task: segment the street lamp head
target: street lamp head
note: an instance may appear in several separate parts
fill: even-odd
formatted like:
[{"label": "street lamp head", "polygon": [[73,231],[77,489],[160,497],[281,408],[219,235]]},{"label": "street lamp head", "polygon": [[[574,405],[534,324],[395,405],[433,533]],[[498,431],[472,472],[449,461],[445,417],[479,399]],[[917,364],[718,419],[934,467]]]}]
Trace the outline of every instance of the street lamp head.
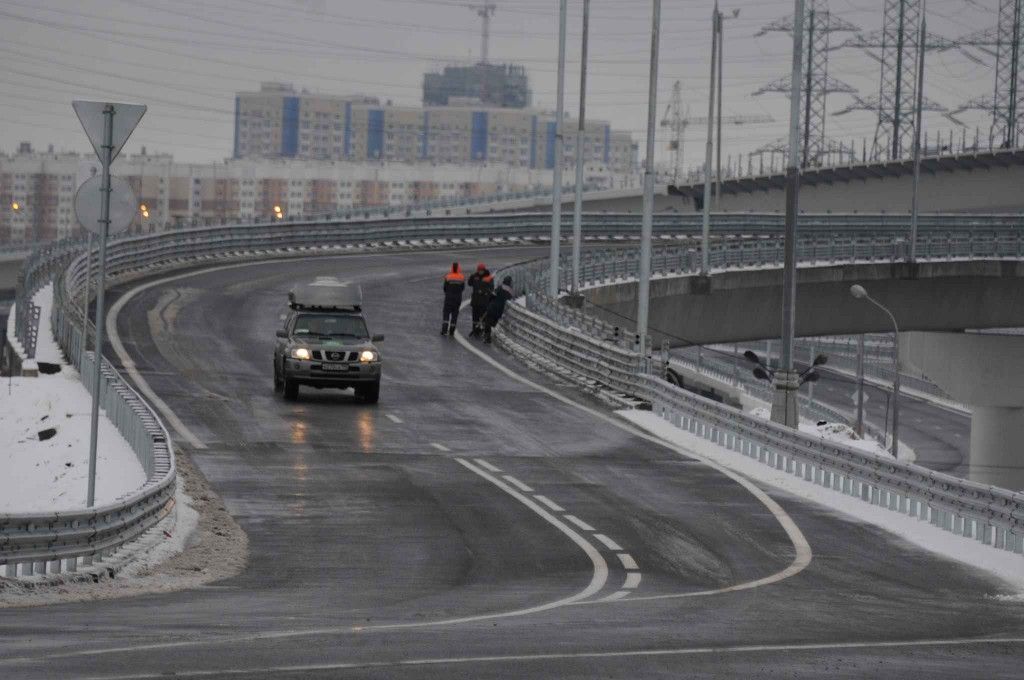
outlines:
[{"label": "street lamp head", "polygon": [[760,366],[756,366],[753,370],[753,374],[756,378],[767,381],[771,381],[771,377],[765,369]]},{"label": "street lamp head", "polygon": [[743,355],[746,359],[752,363],[759,364],[761,363],[759,358],[755,352],[748,350],[743,353]]},{"label": "street lamp head", "polygon": [[813,362],[813,366],[819,366],[827,364],[828,359],[827,355],[820,354],[815,357]]},{"label": "street lamp head", "polygon": [[863,299],[868,297],[868,293],[864,287],[858,284],[855,284],[850,287],[850,292],[853,297],[859,299]]}]

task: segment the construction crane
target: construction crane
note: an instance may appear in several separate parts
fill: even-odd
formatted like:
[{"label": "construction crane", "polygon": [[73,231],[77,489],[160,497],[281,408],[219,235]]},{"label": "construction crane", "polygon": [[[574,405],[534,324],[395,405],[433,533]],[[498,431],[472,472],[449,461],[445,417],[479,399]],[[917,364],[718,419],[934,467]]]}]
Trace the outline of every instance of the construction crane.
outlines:
[{"label": "construction crane", "polygon": [[[707,117],[690,117],[689,112],[689,107],[683,108],[682,100],[681,81],[675,81],[672,98],[660,123],[662,127],[670,129],[672,133],[668,148],[673,152],[673,182],[678,184],[683,168],[683,150],[686,128],[691,124],[706,125],[708,121]],[[768,115],[734,115],[722,117],[722,124],[737,125],[766,123],[774,122],[774,118]]]}]

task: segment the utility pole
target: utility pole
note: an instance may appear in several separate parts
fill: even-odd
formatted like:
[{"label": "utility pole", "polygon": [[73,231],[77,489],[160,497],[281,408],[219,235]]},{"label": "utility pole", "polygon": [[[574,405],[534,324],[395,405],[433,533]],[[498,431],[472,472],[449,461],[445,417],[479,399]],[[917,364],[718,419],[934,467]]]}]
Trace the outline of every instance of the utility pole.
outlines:
[{"label": "utility pole", "polygon": [[562,203],[562,165],[563,143],[564,90],[566,47],[567,0],[560,0],[556,108],[554,161],[553,168],[553,189],[552,222],[550,250],[550,271],[549,294],[553,299],[558,297],[559,285],[560,234]]},{"label": "utility pole", "polygon": [[575,145],[575,196],[573,230],[572,265],[572,279],[571,294],[574,304],[583,302],[579,299],[580,268],[582,233],[582,199],[585,156],[583,152],[585,137],[585,108],[590,0],[584,0],[583,13],[579,107],[579,117]]},{"label": "utility pole", "polygon": [[863,333],[858,336],[856,367],[857,393],[857,414],[855,431],[863,439],[864,433],[864,371],[865,349],[865,337]]},{"label": "utility pole", "polygon": [[661,0],[653,0],[647,127],[646,152],[644,180],[643,210],[641,228],[640,260],[639,264],[637,329],[640,357],[646,357],[646,338],[648,330],[649,297],[651,266],[651,250],[654,194],[654,160],[656,121],[657,78],[659,45]]},{"label": "utility pole", "polygon": [[794,5],[790,108],[789,147],[785,183],[785,222],[784,265],[782,298],[782,343],[779,369],[775,374],[775,384],[776,392],[771,415],[773,421],[795,429],[799,426],[797,391],[799,387],[799,377],[793,366],[793,348],[795,332],[796,260],[796,230],[798,214],[800,173],[799,164],[800,120],[800,96],[804,10],[804,0],[795,0]]},{"label": "utility pole", "polygon": [[908,258],[910,263],[914,263],[916,259],[916,245],[918,229],[919,209],[919,195],[921,151],[922,116],[925,60],[926,10],[924,0],[922,0],[920,30],[919,34],[915,116],[914,145],[913,151],[914,155],[910,239]]},{"label": "utility pole", "polygon": [[722,177],[721,157],[722,153],[722,112],[723,90],[723,52],[724,34],[723,30],[724,20],[722,13],[718,11],[717,24],[717,57],[717,100],[716,104],[717,114],[715,147],[716,151],[716,180],[714,190],[714,206],[716,210],[720,210],[720,200]]},{"label": "utility pole", "polygon": [[713,129],[715,107],[717,44],[719,33],[718,27],[721,16],[716,2],[713,9],[712,22],[711,71],[709,85],[709,112],[707,118],[707,132],[705,162],[705,178],[703,198],[701,266],[700,276],[709,276],[710,266],[709,249],[712,170],[713,154]]}]

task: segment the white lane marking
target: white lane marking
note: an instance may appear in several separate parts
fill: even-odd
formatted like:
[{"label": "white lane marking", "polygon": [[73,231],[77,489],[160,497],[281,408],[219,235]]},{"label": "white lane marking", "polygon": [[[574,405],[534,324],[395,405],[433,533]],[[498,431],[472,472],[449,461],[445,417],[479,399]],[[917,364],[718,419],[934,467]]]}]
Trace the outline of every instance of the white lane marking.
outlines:
[{"label": "white lane marking", "polygon": [[449,452],[452,450],[447,447],[437,442],[433,442],[429,445],[436,449],[443,452]]},{"label": "white lane marking", "polygon": [[622,599],[631,594],[629,590],[620,590],[606,597],[601,600],[603,602],[611,602]]},{"label": "white lane marking", "polygon": [[628,572],[622,587],[622,588],[628,590],[635,589],[641,582],[641,572]]},{"label": "white lane marking", "polygon": [[526,493],[532,493],[533,489],[527,485],[516,478],[510,475],[504,475],[504,479],[520,490]]},{"label": "white lane marking", "polygon": [[566,515],[565,518],[577,526],[581,529],[585,531],[592,532],[596,529],[577,517],[573,515]]},{"label": "white lane marking", "polygon": [[552,510],[560,513],[565,511],[565,509],[550,499],[543,495],[539,494],[535,494],[534,498],[542,503],[548,507]]},{"label": "white lane marking", "polygon": [[634,558],[628,553],[619,553],[617,556],[622,564],[624,569],[629,570],[635,570],[640,568]]},{"label": "white lane marking", "polygon": [[[309,673],[321,671],[407,667],[480,664],[507,664],[513,662],[539,662],[565,660],[662,657],[765,653],[780,653],[874,649],[893,649],[998,645],[1014,645],[1024,643],[1024,637],[1002,637],[997,638],[941,639],[923,639],[919,640],[844,642],[717,646],[586,652],[558,652],[516,655],[422,658],[276,666],[263,666],[240,669],[196,670],[177,670],[173,676],[179,678],[229,676],[257,676],[262,674]],[[82,680],[159,680],[168,676],[165,671],[149,673],[89,676]]]},{"label": "white lane marking", "polygon": [[135,386],[148,402],[160,412],[172,428],[195,449],[207,449],[206,445],[190,430],[178,416],[153,390],[137,369],[125,348],[117,331],[117,317],[123,306],[138,294],[155,286],[181,278],[187,275],[180,275],[146,283],[127,292],[116,301],[110,308],[105,321],[107,337],[122,366]]},{"label": "white lane marking", "polygon": [[388,414],[385,414],[388,419],[397,424],[401,424],[404,422],[402,419],[395,415],[390,413],[386,413]]},{"label": "white lane marking", "polygon": [[607,536],[601,533],[597,533],[593,536],[610,550],[615,551],[620,551],[624,549],[617,544],[614,540]]},{"label": "white lane marking", "polygon": [[501,472],[501,469],[494,465],[486,461],[485,459],[478,458],[473,460],[479,465],[492,472],[499,473]]},{"label": "white lane marking", "polygon": [[791,564],[779,571],[762,578],[734,585],[722,589],[637,598],[633,597],[628,600],[700,597],[755,588],[776,583],[798,574],[810,564],[813,554],[809,544],[799,528],[785,510],[759,487],[742,475],[697,453],[671,443],[616,418],[600,412],[533,381],[504,366],[479,348],[475,347],[458,332],[454,337],[463,347],[508,376],[534,389],[644,440],[657,444],[683,457],[700,462],[739,484],[764,505],[779,523],[793,546],[795,554]]}]

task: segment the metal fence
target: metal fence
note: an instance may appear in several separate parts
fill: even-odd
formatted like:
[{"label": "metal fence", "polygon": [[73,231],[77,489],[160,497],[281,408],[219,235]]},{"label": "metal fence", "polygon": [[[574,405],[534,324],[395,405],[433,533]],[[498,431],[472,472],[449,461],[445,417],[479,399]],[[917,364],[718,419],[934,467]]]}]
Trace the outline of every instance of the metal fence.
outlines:
[{"label": "metal fence", "polygon": [[[377,249],[416,249],[546,240],[550,229],[549,216],[532,214],[396,219],[346,223],[323,221],[210,227],[115,239],[108,248],[108,285],[161,271],[215,262],[373,251]],[[175,473],[170,442],[159,420],[110,366],[104,363],[104,405],[145,466],[149,478],[145,487],[113,504],[80,513],[0,516],[0,562],[11,576],[73,569],[111,553],[158,521],[172,501]],[[752,437],[760,425],[714,402],[686,401],[699,398],[650,378],[654,360],[637,354],[630,334],[544,296],[547,263],[532,263],[512,269],[520,293],[528,293],[526,307],[514,303],[498,339],[508,345],[529,348],[532,356],[592,382],[677,408],[690,403],[687,418],[717,418],[717,432],[731,419],[739,419],[734,435]],[[1017,496],[915,468],[906,474],[919,480],[912,486],[878,467],[896,462],[876,460],[875,478],[850,471],[843,477],[860,488],[918,509],[926,506],[928,517],[964,532],[964,520],[988,542],[1020,551],[1022,504]],[[78,364],[81,322],[77,302],[84,294],[87,261],[80,243],[61,242],[35,252],[27,259],[19,284],[16,332],[23,345],[33,347],[39,319],[30,313],[31,296],[48,281],[56,279],[53,323],[65,353]],[[821,215],[802,217],[799,256],[804,263],[861,260],[902,260],[906,254],[907,216]],[[956,215],[923,217],[918,248],[922,258],[1023,257],[1020,215],[973,216]],[[711,260],[714,267],[776,266],[781,259],[781,215],[716,215]],[[613,244],[584,257],[584,279],[590,286],[636,276],[636,250],[613,245],[639,235],[638,215],[587,215],[584,238]],[[654,230],[663,245],[655,250],[655,272],[661,276],[696,270],[700,215],[659,215]],[[821,452],[805,439],[788,442],[784,458],[832,475],[841,470],[849,452]],[[930,487],[917,477],[937,480]],[[977,508],[987,502],[987,515]]]}]

